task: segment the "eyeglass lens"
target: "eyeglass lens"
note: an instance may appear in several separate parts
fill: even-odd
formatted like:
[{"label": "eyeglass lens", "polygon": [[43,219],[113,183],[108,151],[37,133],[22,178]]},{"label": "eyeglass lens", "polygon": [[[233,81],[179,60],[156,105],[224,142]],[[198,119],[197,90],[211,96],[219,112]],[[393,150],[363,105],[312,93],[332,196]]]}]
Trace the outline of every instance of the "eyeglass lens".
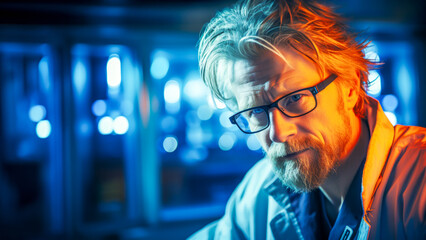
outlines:
[{"label": "eyeglass lens", "polygon": [[[297,92],[283,98],[279,100],[277,104],[280,109],[283,113],[289,117],[296,117],[304,114],[314,109],[316,105],[316,101],[315,98],[310,90],[302,90]],[[250,133],[260,131],[268,127],[269,123],[269,117],[267,111],[268,107],[258,107],[242,112],[235,117],[236,122],[239,128],[245,132]]]}]

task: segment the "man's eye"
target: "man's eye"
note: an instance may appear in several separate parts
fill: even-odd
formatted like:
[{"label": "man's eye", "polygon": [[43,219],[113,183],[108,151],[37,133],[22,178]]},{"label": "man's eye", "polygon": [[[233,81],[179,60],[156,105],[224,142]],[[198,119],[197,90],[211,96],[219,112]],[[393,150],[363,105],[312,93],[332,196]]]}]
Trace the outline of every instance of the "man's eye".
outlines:
[{"label": "man's eye", "polygon": [[252,109],[250,112],[249,110],[248,117],[256,117],[263,113],[265,111],[261,108],[254,108],[256,109]]},{"label": "man's eye", "polygon": [[302,97],[302,95],[300,94],[296,94],[289,97],[289,103],[293,103],[299,101]]}]

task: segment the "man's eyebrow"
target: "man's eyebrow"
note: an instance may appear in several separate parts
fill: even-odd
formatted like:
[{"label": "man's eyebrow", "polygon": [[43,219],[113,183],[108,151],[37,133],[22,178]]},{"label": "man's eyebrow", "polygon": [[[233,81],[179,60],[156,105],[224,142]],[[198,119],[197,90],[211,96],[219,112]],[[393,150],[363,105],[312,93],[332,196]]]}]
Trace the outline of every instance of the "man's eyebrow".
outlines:
[{"label": "man's eyebrow", "polygon": [[[267,87],[274,87],[279,84],[280,80],[281,79],[283,74],[281,73],[277,74],[276,75],[271,77],[270,79],[272,80],[268,81],[269,82],[269,86]],[[272,81],[272,85],[271,83]]]},{"label": "man's eyebrow", "polygon": [[261,87],[259,86],[257,90],[253,91],[253,89],[242,92],[240,93],[250,93],[250,94],[243,96],[244,100],[240,106],[241,107],[240,110],[244,110],[250,108],[261,106],[262,106],[265,104],[261,105],[255,104],[256,102],[255,100],[259,98],[265,98],[261,96],[264,95],[266,91]]},{"label": "man's eyebrow", "polygon": [[270,78],[269,82],[273,82],[274,83],[270,84],[270,87],[274,87],[279,84],[284,76],[287,76],[288,79],[292,77],[296,71],[295,70],[294,68],[290,67],[285,67],[283,70],[276,74],[270,77]]},{"label": "man's eyebrow", "polygon": [[[250,74],[247,79],[247,80],[242,83],[235,82],[236,84],[239,83],[238,88],[243,89],[243,86],[249,85],[249,89],[246,90],[242,90],[241,93],[250,92],[256,92],[265,90],[265,86],[263,85],[267,84],[269,90],[270,86],[272,86],[276,85],[275,83],[271,85],[270,84],[271,81],[277,82],[281,77],[282,73],[280,73],[270,76],[263,77],[257,78],[253,77],[257,74]],[[257,82],[260,82],[260,84],[253,84]]]},{"label": "man's eyebrow", "polygon": [[291,72],[287,75],[290,75],[285,79],[287,80],[282,80],[283,74],[283,73],[278,74],[274,77],[274,81],[269,81],[270,85],[267,87],[269,87],[267,91],[270,95],[271,99],[269,100],[274,101],[275,101],[280,98],[289,94],[295,91],[305,88],[305,86],[295,86],[290,84],[286,84],[285,87],[286,91],[283,92],[279,90],[281,85],[282,83],[283,85],[283,81],[288,81],[295,78],[300,78],[300,76],[295,76],[291,74]]}]

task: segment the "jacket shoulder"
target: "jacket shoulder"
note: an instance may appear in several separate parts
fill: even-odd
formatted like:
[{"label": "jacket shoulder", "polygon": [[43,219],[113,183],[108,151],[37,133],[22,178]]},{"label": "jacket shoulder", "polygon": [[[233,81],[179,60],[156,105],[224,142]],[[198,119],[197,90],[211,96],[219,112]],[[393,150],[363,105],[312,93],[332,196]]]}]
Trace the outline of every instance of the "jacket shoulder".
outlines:
[{"label": "jacket shoulder", "polygon": [[426,128],[419,127],[415,126],[409,126],[397,125],[395,127],[394,146],[399,147],[415,148],[424,149],[426,148]]},{"label": "jacket shoulder", "polygon": [[418,180],[424,180],[425,169],[426,165],[426,128],[410,126],[398,126],[395,127],[395,134],[394,141],[388,160],[388,167],[392,167],[388,171],[392,169],[390,178],[400,183],[405,182],[406,184]]},{"label": "jacket shoulder", "polygon": [[383,218],[382,227],[390,229],[391,235],[400,237],[404,236],[410,239],[424,239],[425,235],[426,199],[425,183],[426,179],[426,128],[410,126],[401,126],[399,125],[395,127],[395,132],[393,144],[390,154],[387,161],[387,165],[383,180],[386,186],[382,194],[385,198],[383,202],[382,216]]}]

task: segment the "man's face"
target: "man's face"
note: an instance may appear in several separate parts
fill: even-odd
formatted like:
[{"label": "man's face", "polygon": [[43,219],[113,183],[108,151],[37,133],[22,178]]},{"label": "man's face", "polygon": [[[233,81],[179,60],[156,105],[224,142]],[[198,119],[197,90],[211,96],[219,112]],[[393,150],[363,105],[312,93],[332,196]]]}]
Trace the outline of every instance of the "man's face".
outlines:
[{"label": "man's face", "polygon": [[[345,111],[343,106],[345,100],[336,84],[332,83],[316,96],[318,104],[315,110],[303,116],[295,118],[286,117],[279,109],[273,108],[269,110],[270,126],[256,135],[263,148],[270,159],[275,173],[285,185],[297,191],[309,191],[319,187],[324,181],[339,165],[341,155],[351,135],[349,124],[349,113]],[[320,76],[314,64],[293,50],[288,49],[282,52],[287,62],[272,53],[259,59],[253,60],[239,60],[234,63],[234,80],[232,84],[232,90],[237,99],[239,110],[268,104],[287,94],[300,89],[315,86],[323,80]]]}]

